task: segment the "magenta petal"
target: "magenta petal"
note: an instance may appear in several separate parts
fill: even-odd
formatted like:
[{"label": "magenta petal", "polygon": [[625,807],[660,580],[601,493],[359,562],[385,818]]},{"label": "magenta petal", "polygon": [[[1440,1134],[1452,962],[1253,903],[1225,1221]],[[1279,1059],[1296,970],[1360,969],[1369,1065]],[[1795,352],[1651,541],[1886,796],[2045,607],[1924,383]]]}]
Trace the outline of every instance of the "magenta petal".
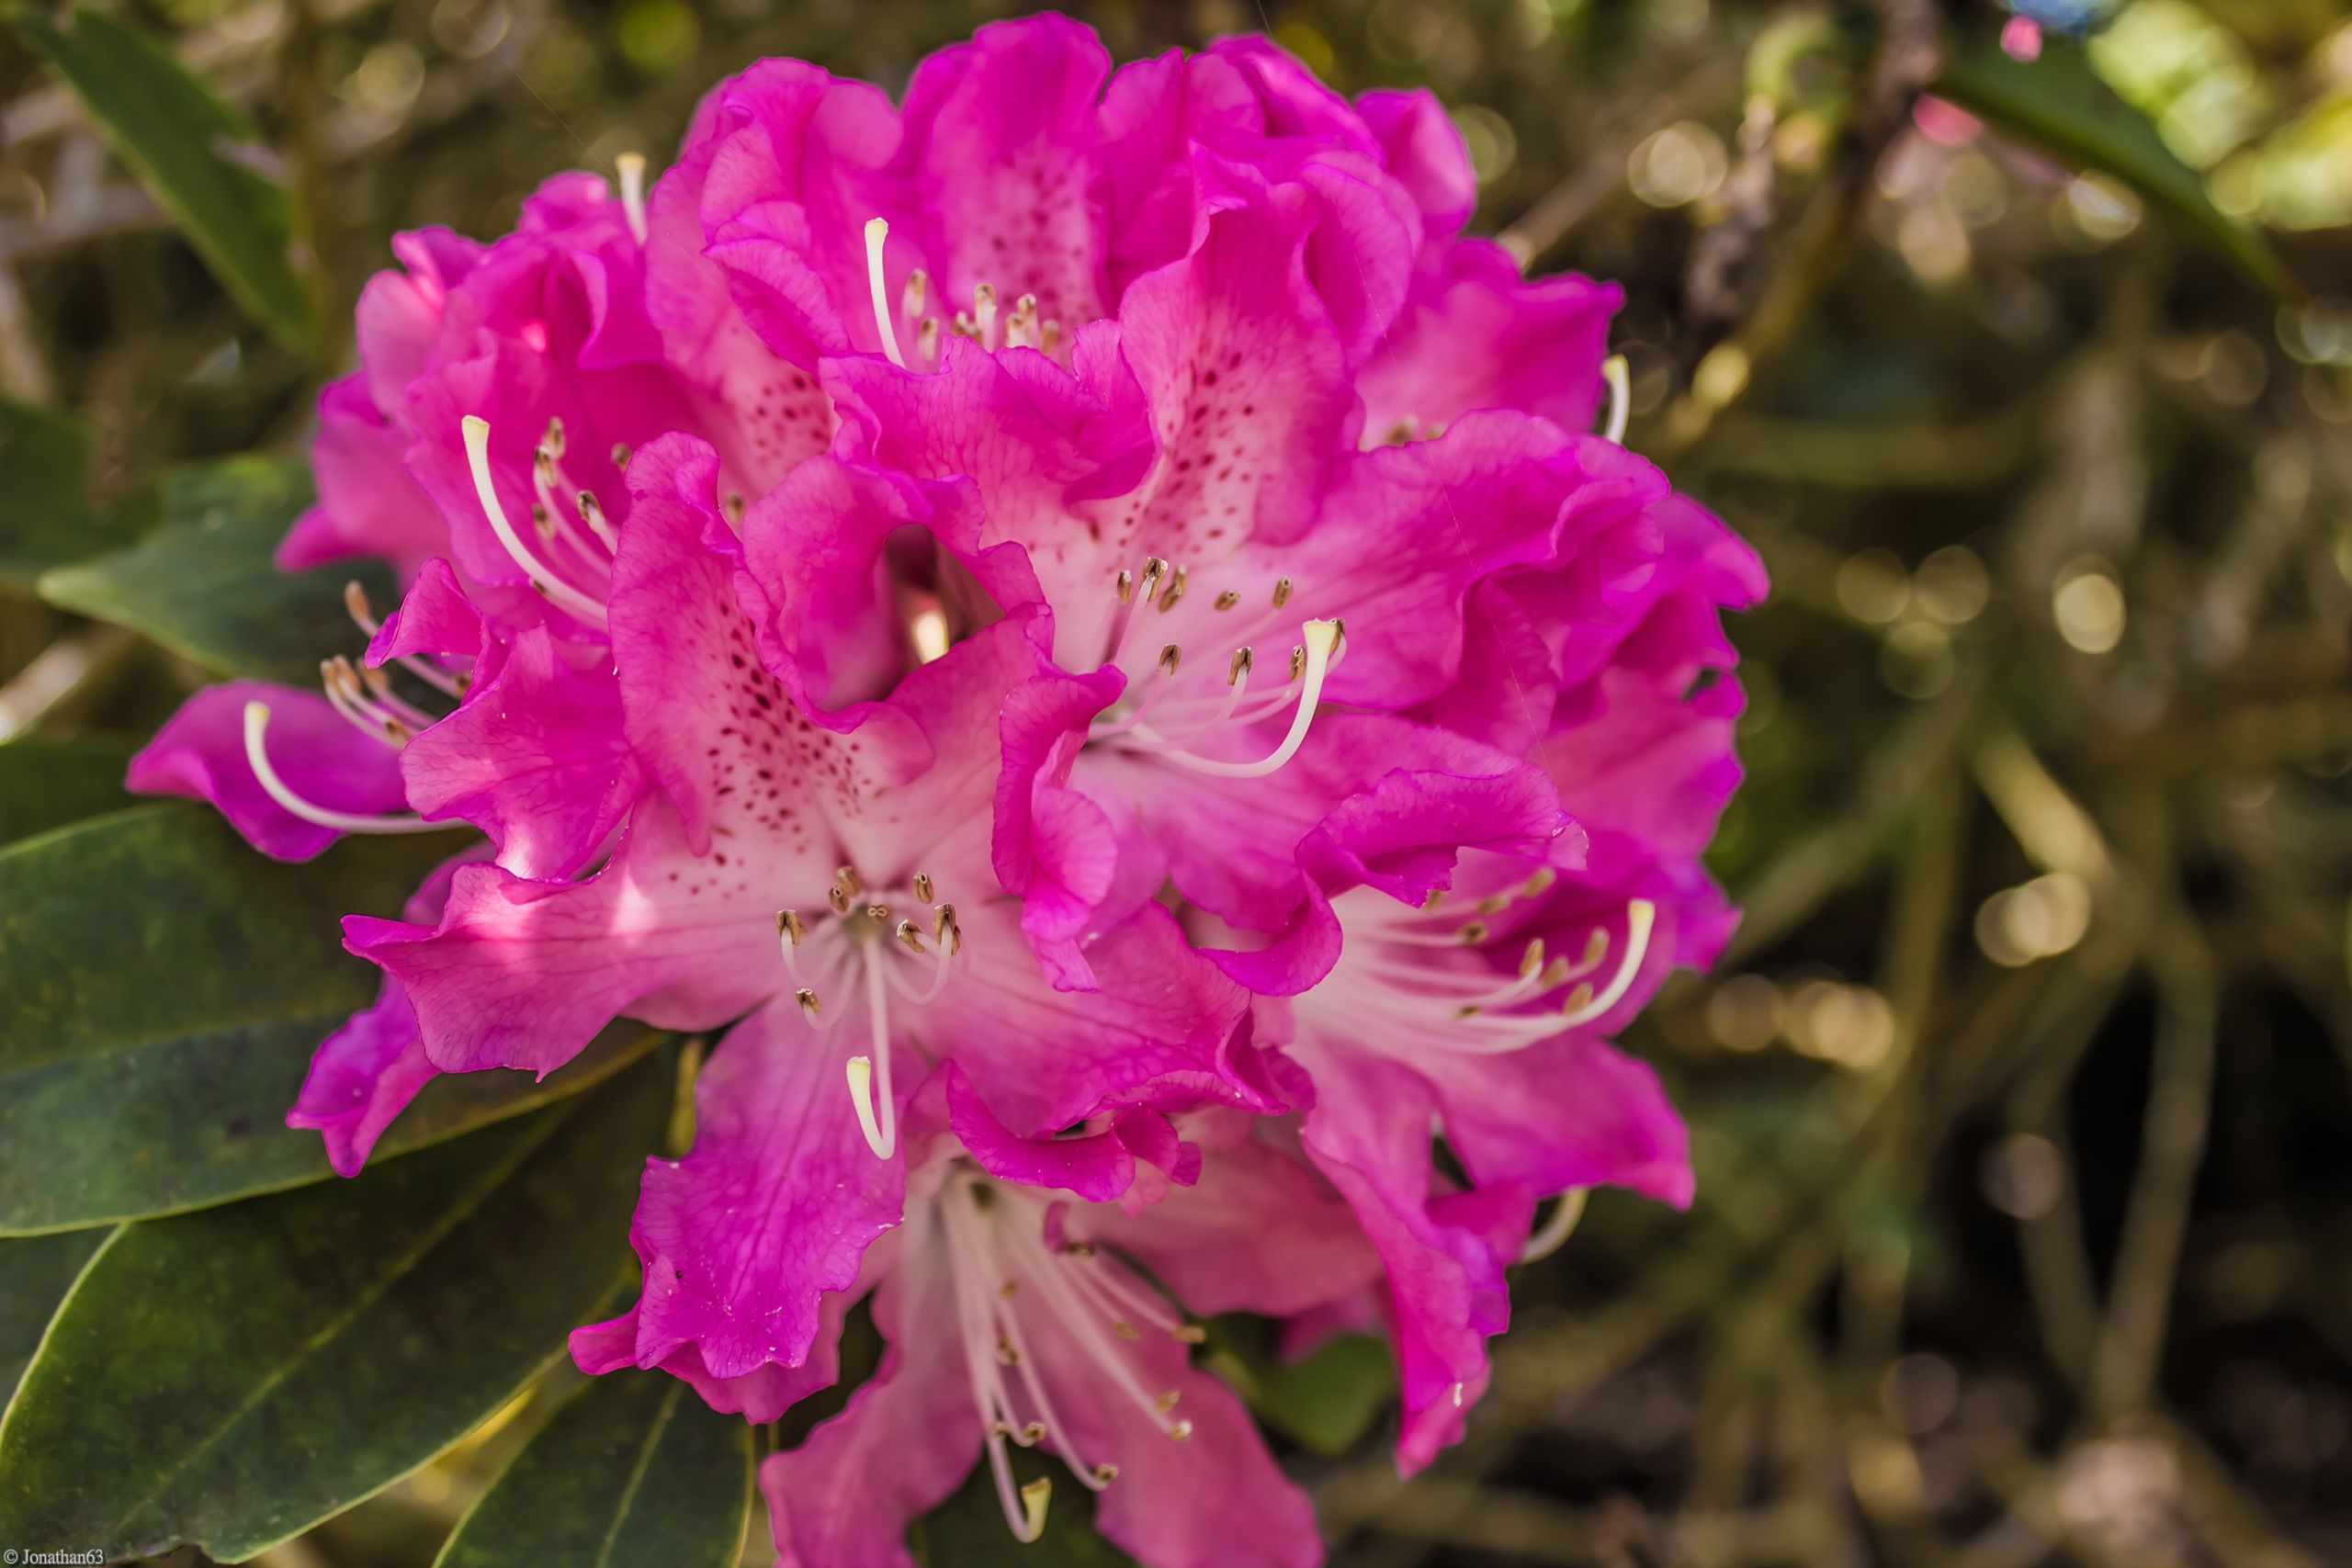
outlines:
[{"label": "magenta petal", "polygon": [[[1453,1409],[1455,1390],[1482,1382],[1486,1370],[1485,1339],[1508,1325],[1509,1303],[1504,1269],[1510,1259],[1481,1229],[1447,1223],[1434,1204],[1429,1133],[1435,1102],[1427,1087],[1411,1070],[1364,1056],[1340,1062],[1334,1053],[1317,1052],[1306,1057],[1318,1099],[1305,1124],[1305,1147],[1350,1202],[1385,1263],[1389,1283],[1389,1311],[1408,1427],[1398,1462],[1408,1473],[1426,1462],[1459,1419]],[[1517,1235],[1524,1235],[1532,1208],[1532,1194],[1517,1192]]]},{"label": "magenta petal", "polygon": [[1242,1141],[1202,1150],[1198,1180],[1129,1215],[1107,1209],[1087,1215],[1088,1234],[1113,1241],[1142,1261],[1193,1312],[1205,1315],[1241,1311],[1287,1316],[1354,1293],[1380,1278],[1382,1264],[1342,1197],[1305,1161],[1245,1132]]},{"label": "magenta petal", "polygon": [[902,116],[905,138],[895,167],[908,176],[919,206],[918,237],[948,303],[968,309],[975,285],[990,284],[1009,303],[1023,293],[1036,295],[1042,319],[1077,326],[1104,314],[1105,197],[1095,138],[1095,100],[1110,71],[1109,54],[1091,28],[1050,13],[982,27],[971,41],[939,51],[920,63],[908,87]]},{"label": "magenta petal", "polygon": [[335,1174],[347,1178],[358,1174],[381,1134],[438,1071],[424,1054],[413,1011],[397,983],[387,979],[374,1006],[357,1012],[318,1047],[296,1102],[284,1120],[288,1127],[318,1129]]},{"label": "magenta petal", "polygon": [[769,1364],[796,1368],[805,1361],[820,1325],[820,1297],[853,1285],[867,1244],[899,1219],[905,1163],[876,1157],[860,1131],[841,1065],[848,1052],[811,1033],[788,998],[762,1008],[725,1035],[695,1085],[695,1143],[684,1160],[650,1159],[631,1238],[644,1268],[635,1359],[639,1365],[662,1364],[682,1345],[695,1346],[710,1378],[738,1379]]},{"label": "magenta petal", "polygon": [[1601,372],[1611,318],[1623,303],[1623,288],[1574,275],[1522,280],[1517,263],[1501,246],[1483,239],[1444,241],[1422,265],[1388,344],[1369,363],[1358,386],[1366,404],[1366,428],[1377,436],[1396,428],[1443,429],[1474,411],[1511,409],[1543,416],[1572,434],[1590,429],[1604,394]]},{"label": "magenta petal", "polygon": [[618,689],[601,657],[585,668],[556,643],[543,626],[520,631],[490,679],[471,684],[457,710],[413,738],[401,757],[410,801],[429,819],[461,818],[480,827],[499,847],[499,863],[523,876],[558,876],[573,873],[605,842],[642,788],[641,771],[623,735]]},{"label": "magenta petal", "polygon": [[967,1376],[950,1263],[936,1235],[910,1236],[874,1298],[874,1318],[888,1345],[876,1375],[854,1393],[841,1414],[819,1425],[798,1448],[769,1456],[760,1470],[781,1568],[914,1568],[903,1540],[909,1524],[953,1494],[980,1450],[983,1433]]},{"label": "magenta petal", "polygon": [[254,847],[277,860],[304,861],[322,852],[342,834],[288,810],[265,790],[246,758],[243,714],[248,704],[259,701],[271,710],[266,735],[266,757],[279,778],[298,797],[334,812],[377,817],[404,806],[399,751],[353,726],[318,694],[253,681],[234,681],[201,689],[188,700],[129,763],[125,785],[133,792],[178,795],[210,802]]}]

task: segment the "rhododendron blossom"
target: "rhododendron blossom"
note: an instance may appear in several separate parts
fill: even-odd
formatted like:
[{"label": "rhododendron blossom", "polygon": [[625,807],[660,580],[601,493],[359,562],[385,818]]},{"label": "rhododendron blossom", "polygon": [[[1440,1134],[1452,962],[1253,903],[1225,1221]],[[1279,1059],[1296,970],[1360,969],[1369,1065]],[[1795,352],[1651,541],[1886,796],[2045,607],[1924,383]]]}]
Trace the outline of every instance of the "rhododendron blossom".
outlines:
[{"label": "rhododendron blossom", "polygon": [[763,1423],[835,1379],[843,1313],[866,1297],[889,1348],[879,1373],[764,1473],[782,1562],[822,1568],[905,1564],[904,1529],[983,1459],[1014,1534],[1036,1537],[1045,1492],[1014,1477],[1009,1450],[1041,1446],[1100,1499],[1101,1528],[1148,1565],[1316,1562],[1314,1525],[1230,1393],[1188,1361],[1193,1311],[1379,1325],[1400,1365],[1406,1470],[1458,1435],[1508,1312],[1507,1267],[1557,1242],[1591,1186],[1689,1200],[1688,1137],[1653,1073],[1609,1043],[1674,964],[1709,962],[1733,919],[1698,861],[1738,775],[1731,737],[1741,698],[1720,619],[1764,588],[1747,548],[1622,446],[1623,375],[1602,365],[1614,288],[1573,276],[1532,281],[1465,225],[1476,188],[1460,138],[1427,94],[1337,95],[1261,38],[1117,67],[1084,27],[1050,15],[991,27],[920,64],[901,101],[795,61],[761,62],[707,96],[672,168],[550,181],[496,243],[413,234],[361,301],[358,368],[321,399],[319,500],[280,551],[287,566],[379,556],[403,589],[383,616],[354,589],[365,660],[328,660],[319,695],[241,682],[198,694],[132,765],[135,786],[209,798],[266,853],[307,858],[344,833],[472,829],[400,920],[350,916],[346,945],[385,972],[379,1001],[323,1043],[290,1122],[320,1130],[346,1174],[434,1073],[560,1066],[616,1017],[717,1038],[695,1082],[693,1146],[648,1163],[632,1234],[643,1286],[628,1310],[574,1337],[583,1368],[657,1367]]}]

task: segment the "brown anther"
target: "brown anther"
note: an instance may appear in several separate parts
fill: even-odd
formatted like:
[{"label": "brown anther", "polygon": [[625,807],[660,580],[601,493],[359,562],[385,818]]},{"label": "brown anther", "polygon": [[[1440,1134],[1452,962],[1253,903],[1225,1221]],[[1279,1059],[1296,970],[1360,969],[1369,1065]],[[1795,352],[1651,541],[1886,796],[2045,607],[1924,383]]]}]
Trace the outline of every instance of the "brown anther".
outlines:
[{"label": "brown anther", "polygon": [[1523,952],[1519,972],[1522,978],[1532,977],[1543,968],[1544,956],[1544,944],[1540,938],[1530,941]]},{"label": "brown anther", "polygon": [[853,897],[863,890],[863,884],[854,867],[844,864],[837,868],[833,881]]},{"label": "brown anther", "polygon": [[1436,908],[1444,898],[1446,890],[1442,888],[1433,888],[1424,898],[1420,907],[1425,910]]},{"label": "brown anther", "polygon": [[1453,1010],[1453,1016],[1458,1020],[1466,1020],[1476,1017],[1482,1010],[1481,1005],[1474,1003],[1458,1004]]},{"label": "brown anther", "polygon": [[1581,982],[1569,991],[1564,1001],[1562,1011],[1566,1014],[1572,1014],[1590,1004],[1594,995],[1593,987],[1588,982]]},{"label": "brown anther", "polygon": [[1250,649],[1246,645],[1236,649],[1229,663],[1227,682],[1229,686],[1236,684],[1249,672],[1252,666],[1253,656]]},{"label": "brown anther", "polygon": [[551,450],[545,445],[535,449],[534,456],[535,474],[540,481],[552,488],[556,459]]},{"label": "brown anther", "polygon": [[1237,608],[1241,600],[1241,594],[1236,590],[1227,590],[1220,592],[1214,602],[1214,608],[1221,613]]},{"label": "brown anther", "polygon": [[1171,1440],[1182,1442],[1187,1439],[1192,1434],[1194,1425],[1188,1419],[1175,1421],[1168,1429],[1168,1435]]},{"label": "brown anther", "polygon": [[976,286],[973,294],[974,312],[993,309],[997,302],[996,292],[992,285],[984,282]]},{"label": "brown anther", "polygon": [[1114,589],[1118,602],[1123,604],[1129,603],[1134,592],[1135,576],[1130,570],[1122,568],[1114,580]]},{"label": "brown anther", "polygon": [[627,443],[616,442],[612,446],[610,456],[613,466],[616,468],[627,469],[633,452]]},{"label": "brown anther", "polygon": [[1181,1394],[1178,1390],[1170,1389],[1163,1392],[1153,1400],[1154,1410],[1159,1414],[1164,1416],[1173,1411],[1180,1401]]},{"label": "brown anther", "polygon": [[530,507],[530,515],[535,530],[543,541],[551,541],[554,535],[554,525],[552,516],[543,504],[534,502]]},{"label": "brown anther", "polygon": [[1140,587],[1143,597],[1148,600],[1156,594],[1162,581],[1170,570],[1170,563],[1160,558],[1151,557],[1147,558],[1141,579]]},{"label": "brown anther", "polygon": [[1290,655],[1288,672],[1288,681],[1297,682],[1303,674],[1306,661],[1306,650],[1303,645],[1295,645]]},{"label": "brown anther", "polygon": [[918,901],[927,905],[933,902],[933,883],[927,873],[919,872],[913,876],[912,885]]},{"label": "brown anther", "polygon": [[911,920],[901,919],[894,931],[898,940],[910,951],[920,954],[925,951],[920,931]]},{"label": "brown anther", "polygon": [[999,1294],[1001,1299],[1009,1301],[1014,1299],[1017,1294],[1019,1280],[1008,1278],[1000,1287]]},{"label": "brown anther", "polygon": [[1162,614],[1170,611],[1185,594],[1188,585],[1188,573],[1184,567],[1179,566],[1174,569],[1171,580],[1158,600],[1158,608]]},{"label": "brown anther", "polygon": [[902,293],[901,312],[906,319],[913,321],[923,317],[927,301],[928,280],[926,272],[921,268],[914,268],[908,275]]},{"label": "brown anther", "polygon": [[1472,920],[1462,925],[1456,933],[1459,940],[1466,945],[1476,945],[1486,941],[1489,933],[1489,929],[1484,920]]},{"label": "brown anther", "polygon": [[1033,293],[1024,293],[1016,300],[1015,309],[1016,313],[1033,316],[1036,313],[1039,304],[1037,296]]},{"label": "brown anther", "polygon": [[542,445],[552,457],[560,458],[566,450],[565,428],[560,417],[551,417],[547,425]]},{"label": "brown anther", "polygon": [[390,682],[380,669],[370,667],[355,667],[357,674],[370,692],[379,698],[387,698],[391,695]]},{"label": "brown anther", "polygon": [[1272,604],[1274,608],[1280,609],[1285,606],[1293,595],[1294,586],[1293,580],[1286,575],[1278,579],[1272,594]]},{"label": "brown anther", "polygon": [[948,932],[957,931],[956,908],[952,903],[940,903],[933,910],[933,934],[935,940],[944,940]]},{"label": "brown anther", "polygon": [[828,888],[828,901],[837,914],[847,915],[849,908],[849,895],[845,889],[837,884]]},{"label": "brown anther", "polygon": [[1044,1438],[1047,1429],[1043,1422],[1033,1420],[1023,1425],[1019,1435],[1020,1440],[1025,1445],[1033,1446]]},{"label": "brown anther", "polygon": [[978,336],[977,326],[969,315],[959,310],[955,316],[949,329],[956,335],[969,339],[977,340]]},{"label": "brown anther", "polygon": [[368,599],[363,585],[356,579],[346,582],[344,591],[344,602],[349,616],[365,630],[372,631],[374,622]]},{"label": "brown anther", "polygon": [[817,994],[812,988],[802,987],[796,992],[796,1001],[805,1015],[813,1021],[820,1016],[821,1010]]},{"label": "brown anther", "polygon": [[594,493],[585,490],[579,491],[576,503],[577,508],[583,520],[593,527],[597,521],[601,511],[601,506]]},{"label": "brown anther", "polygon": [[1020,1353],[1007,1336],[1000,1334],[997,1340],[996,1356],[1001,1364],[1007,1366],[1017,1366],[1021,1364]]},{"label": "brown anther", "polygon": [[382,723],[382,728],[386,737],[397,744],[405,744],[412,733],[407,725],[396,718],[387,717]]},{"label": "brown anther", "polygon": [[1063,329],[1058,320],[1048,320],[1042,323],[1040,330],[1040,348],[1050,356],[1058,348]]},{"label": "brown anther", "polygon": [[1600,964],[1606,956],[1609,946],[1609,938],[1605,930],[1597,927],[1589,937],[1581,956],[1580,967],[1589,969]]},{"label": "brown anther", "polygon": [[1092,1475],[1097,1485],[1105,1485],[1117,1478],[1120,1472],[1117,1464],[1105,1461],[1098,1463],[1093,1469]]},{"label": "brown anther", "polygon": [[1566,957],[1554,957],[1546,966],[1539,983],[1540,988],[1549,990],[1566,983],[1570,972],[1570,966]]},{"label": "brown anther", "polygon": [[786,908],[779,911],[776,917],[777,931],[780,936],[788,940],[793,945],[797,946],[806,935],[806,924],[797,910]]},{"label": "brown anther", "polygon": [[1197,1325],[1182,1324],[1170,1330],[1170,1337],[1179,1343],[1193,1345],[1204,1343],[1207,1337],[1205,1329]]},{"label": "brown anther", "polygon": [[1530,897],[1539,897],[1545,892],[1556,882],[1557,873],[1548,866],[1539,868],[1530,875],[1522,885],[1521,895]]},{"label": "brown anther", "polygon": [[1062,1254],[1066,1257],[1080,1260],[1091,1259],[1097,1256],[1096,1248],[1091,1244],[1081,1241],[1066,1242],[1061,1248]]},{"label": "brown anther", "polygon": [[942,328],[938,317],[925,316],[918,324],[916,330],[916,346],[919,356],[925,360],[935,359],[939,353]]},{"label": "brown anther", "polygon": [[1124,1340],[1132,1341],[1139,1340],[1140,1335],[1135,1325],[1124,1319],[1113,1320],[1111,1326],[1115,1335]]},{"label": "brown anther", "polygon": [[1479,900],[1476,907],[1480,914],[1489,915],[1499,913],[1509,906],[1511,897],[1508,895],[1498,894],[1489,896]]},{"label": "brown anther", "polygon": [[739,492],[730,491],[722,500],[722,512],[730,525],[738,529],[741,527],[747,509],[745,498]]},{"label": "brown anther", "polygon": [[1163,647],[1157,661],[1159,667],[1163,673],[1171,678],[1176,674],[1181,658],[1181,649],[1177,644],[1171,643]]}]

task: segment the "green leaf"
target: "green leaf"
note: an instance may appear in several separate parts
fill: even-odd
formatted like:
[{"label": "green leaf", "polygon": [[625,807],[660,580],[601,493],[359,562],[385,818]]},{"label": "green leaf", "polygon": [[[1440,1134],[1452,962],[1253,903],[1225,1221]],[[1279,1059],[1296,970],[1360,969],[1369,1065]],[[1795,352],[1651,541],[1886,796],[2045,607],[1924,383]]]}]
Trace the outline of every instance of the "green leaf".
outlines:
[{"label": "green leaf", "polygon": [[190,239],[217,276],[274,338],[299,351],[311,333],[312,298],[308,268],[295,259],[296,210],[286,185],[263,171],[276,160],[245,114],[221,99],[158,43],[100,12],[76,5],[59,25],[33,11],[14,8],[7,14],[28,42],[63,78],[104,130],[117,152]]},{"label": "green leaf", "polygon": [[739,1416],[716,1414],[681,1380],[658,1372],[626,1371],[599,1378],[560,1409],[466,1515],[436,1561],[436,1568],[525,1568],[537,1564],[575,1564],[582,1568],[735,1568],[748,1522],[753,1474],[752,1428]]},{"label": "green leaf", "polygon": [[46,1236],[0,1241],[0,1407],[6,1405],[58,1306],[90,1258],[114,1232],[99,1229]]},{"label": "green leaf", "polygon": [[2276,295],[2298,299],[2301,292],[2261,232],[2224,215],[2212,204],[2199,175],[2174,154],[2144,115],[2120,98],[2097,77],[2081,45],[2050,35],[2038,59],[2013,60],[1987,37],[1958,43],[1931,91],[1983,118],[2009,138],[2034,146],[2074,166],[2094,169],[2118,179],[2190,222]]},{"label": "green leaf", "polygon": [[1037,1541],[1023,1546],[1012,1533],[1001,1509],[987,1461],[980,1461],[956,1494],[909,1529],[908,1543],[917,1562],[926,1568],[1133,1568],[1133,1560],[1102,1537],[1092,1525],[1092,1495],[1057,1462],[1030,1450],[1015,1449],[1010,1456],[1016,1485],[1048,1476],[1053,1487],[1044,1529]]},{"label": "green leaf", "polygon": [[1376,1337],[1351,1334],[1334,1337],[1300,1360],[1283,1361],[1273,1350],[1273,1324],[1262,1318],[1237,1314],[1217,1318],[1212,1325],[1206,1365],[1238,1391],[1257,1416],[1306,1448],[1331,1458],[1350,1452],[1395,1398],[1396,1386],[1394,1360],[1386,1345]]},{"label": "green leaf", "polygon": [[63,1303],[0,1427],[0,1539],[103,1548],[110,1557],[154,1555],[184,1540],[223,1561],[243,1561],[408,1474],[504,1404],[561,1356],[567,1333],[616,1294],[643,1157],[658,1146],[673,1066],[659,1055],[589,1095],[370,1171],[360,1179],[127,1227],[90,1265]]},{"label": "green leaf", "polygon": [[60,411],[0,399],[0,471],[7,479],[0,488],[0,584],[28,592],[42,570],[119,546],[136,536],[132,518],[113,513],[101,518],[90,505],[87,487],[91,459],[89,435],[79,423]]},{"label": "green leaf", "polygon": [[379,604],[390,602],[391,579],[378,563],[341,565],[297,574],[279,572],[271,553],[312,494],[306,470],[300,462],[245,456],[173,470],[160,480],[161,526],[134,546],[48,572],[38,582],[41,596],[62,608],[130,627],[193,661],[220,673],[274,679],[306,687],[316,683],[320,660],[339,652],[357,652],[363,640],[344,609],[343,585],[356,575]]},{"label": "green leaf", "polygon": [[132,749],[127,742],[89,739],[61,741],[28,736],[0,746],[0,846],[90,817],[126,808],[134,803],[121,784]]},{"label": "green leaf", "polygon": [[[375,997],[378,973],[340,950],[341,914],[392,911],[449,845],[390,840],[350,840],[307,866],[285,866],[261,857],[200,807],[153,803],[35,838],[0,851],[0,1234],[65,1229],[195,1208],[327,1177],[318,1135],[282,1125],[313,1046],[348,1013]],[[572,1064],[540,1083],[521,1073],[467,1074],[435,1082],[385,1136],[378,1158],[426,1145],[587,1087],[646,1051],[654,1037],[640,1026],[616,1025]]]}]

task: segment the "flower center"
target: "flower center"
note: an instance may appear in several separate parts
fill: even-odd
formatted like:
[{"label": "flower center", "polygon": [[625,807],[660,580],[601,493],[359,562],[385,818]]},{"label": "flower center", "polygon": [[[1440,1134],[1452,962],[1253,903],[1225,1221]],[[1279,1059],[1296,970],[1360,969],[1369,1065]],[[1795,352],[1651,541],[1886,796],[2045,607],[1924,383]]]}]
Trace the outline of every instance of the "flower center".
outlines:
[{"label": "flower center", "polygon": [[[813,926],[797,908],[779,910],[776,920],[784,961],[796,987],[796,1000],[812,1029],[824,1035],[839,1025],[847,1009],[826,1010],[820,996],[820,981],[829,992],[844,989],[862,1001],[867,1022],[869,1051],[847,1057],[843,1068],[861,1130],[876,1156],[888,1159],[897,1149],[898,1124],[893,1083],[891,997],[916,1010],[928,1005],[944,990],[963,942],[954,905],[937,900],[930,875],[918,871],[906,892],[869,892],[853,866],[839,867],[826,892],[831,916],[820,915]],[[911,905],[927,910],[926,922],[898,916],[897,909]]]},{"label": "flower center", "polygon": [[1404,908],[1381,894],[1359,888],[1339,901],[1349,939],[1331,975],[1306,997],[1322,1025],[1376,1050],[1386,1040],[1400,1053],[1434,1049],[1466,1055],[1501,1054],[1525,1048],[1606,1015],[1624,996],[1637,977],[1655,927],[1657,908],[1649,899],[1632,898],[1623,908],[1622,919],[1593,922],[1575,955],[1548,955],[1542,938],[1524,942],[1513,973],[1498,971],[1491,920],[1515,902],[1543,894],[1555,878],[1546,867],[1512,888],[1480,899],[1467,920],[1440,897],[1418,909]]},{"label": "flower center", "polygon": [[[478,502],[505,553],[524,570],[533,591],[587,625],[603,631],[609,628],[604,600],[608,585],[616,536],[594,493],[571,484],[561,465],[566,444],[562,422],[551,419],[532,463],[534,501],[530,513],[537,544],[528,547],[514,529],[497,495],[489,446],[492,427],[478,415],[466,415],[461,426]],[[616,447],[615,458],[626,462],[626,452]]]},{"label": "flower center", "polygon": [[911,337],[914,367],[934,367],[939,362],[943,331],[967,338],[989,350],[1028,346],[1054,357],[1062,344],[1063,330],[1059,321],[1040,320],[1038,298],[1033,293],[1020,294],[1010,311],[1001,313],[997,288],[985,281],[975,286],[971,311],[959,310],[946,322],[932,310],[928,275],[919,267],[909,273],[895,314],[890,308],[883,258],[889,224],[879,216],[868,220],[864,231],[870,302],[884,354],[894,366],[910,367],[899,333],[902,324]]},{"label": "flower center", "polygon": [[[1186,770],[1215,776],[1247,778],[1271,774],[1290,761],[1303,744],[1317,713],[1323,686],[1344,645],[1344,623],[1336,618],[1300,623],[1301,642],[1291,649],[1286,679],[1279,688],[1252,697],[1250,690],[1256,661],[1252,644],[1238,640],[1224,661],[1221,686],[1215,664],[1186,663],[1180,642],[1165,642],[1147,671],[1132,679],[1119,702],[1094,721],[1089,739],[1130,752],[1148,753]],[[1189,589],[1187,570],[1154,556],[1146,559],[1141,575],[1122,569],[1113,584],[1118,606],[1110,625],[1102,663],[1119,663],[1148,604],[1157,616],[1175,613]],[[1293,710],[1287,731],[1271,752],[1254,761],[1238,761],[1204,754],[1203,744],[1250,729],[1286,709]],[[1243,617],[1236,630],[1245,637],[1274,627],[1292,593],[1291,579],[1279,578],[1270,595],[1272,611]],[[1216,615],[1230,613],[1244,603],[1240,590],[1226,589],[1211,602]]]},{"label": "flower center", "polygon": [[1089,1456],[1055,1405],[1036,1358],[1048,1355],[1066,1371],[1103,1380],[1172,1441],[1189,1438],[1193,1424],[1174,1415],[1179,1391],[1149,1392],[1131,1348],[1148,1329],[1187,1345],[1200,1343],[1204,1335],[1124,1265],[1065,1228],[1057,1246],[1047,1246],[1047,1205],[1027,1191],[997,1184],[978,1173],[960,1170],[951,1177],[939,1200],[939,1214],[953,1272],[957,1321],[974,1404],[981,1419],[1001,1506],[1016,1539],[1032,1542],[1041,1530],[1049,1485],[1041,1479],[1017,1490],[1012,1484],[1006,1444],[1028,1448],[1048,1439],[1083,1485],[1099,1492],[1119,1475],[1119,1466],[1102,1455]]}]

